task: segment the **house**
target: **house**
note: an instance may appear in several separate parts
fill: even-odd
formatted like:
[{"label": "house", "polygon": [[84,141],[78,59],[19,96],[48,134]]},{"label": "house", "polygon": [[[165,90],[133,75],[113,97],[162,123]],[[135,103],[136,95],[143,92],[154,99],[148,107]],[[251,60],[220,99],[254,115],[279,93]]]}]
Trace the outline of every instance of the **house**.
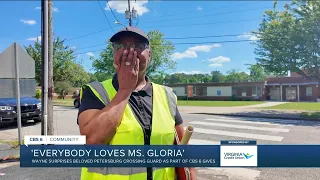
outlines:
[{"label": "house", "polygon": [[320,97],[320,84],[319,80],[313,79],[308,79],[299,75],[296,73],[291,73],[291,75],[286,77],[270,77],[266,78],[264,82],[245,82],[223,83],[201,83],[179,84],[170,84],[166,86],[172,87],[179,99],[186,99],[187,95],[188,87],[192,89],[192,98],[190,95],[189,99],[198,100],[260,100],[283,101],[317,101]]}]

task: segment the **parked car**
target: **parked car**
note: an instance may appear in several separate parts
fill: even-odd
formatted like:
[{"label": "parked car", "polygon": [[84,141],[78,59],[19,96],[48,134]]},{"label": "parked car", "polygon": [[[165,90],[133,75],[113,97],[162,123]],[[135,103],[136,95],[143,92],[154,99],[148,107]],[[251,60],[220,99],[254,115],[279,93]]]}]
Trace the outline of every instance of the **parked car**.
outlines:
[{"label": "parked car", "polygon": [[[28,121],[29,120],[33,120],[36,122],[40,122],[41,120],[41,101],[35,98],[29,97],[22,97],[20,98],[21,116],[21,121],[24,123]],[[17,120],[17,109],[16,98],[0,98],[0,124],[3,123],[7,123],[16,122]]]},{"label": "parked car", "polygon": [[79,108],[80,106],[80,96],[77,96],[74,101],[74,106],[75,108]]}]

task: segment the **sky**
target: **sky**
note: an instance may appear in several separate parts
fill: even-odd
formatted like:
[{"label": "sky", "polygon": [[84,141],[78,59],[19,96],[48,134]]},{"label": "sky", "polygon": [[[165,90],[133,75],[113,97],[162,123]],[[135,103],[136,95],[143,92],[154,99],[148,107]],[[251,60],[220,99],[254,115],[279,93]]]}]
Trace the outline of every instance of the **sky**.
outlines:
[{"label": "sky", "polygon": [[[258,57],[254,53],[255,45],[245,40],[255,41],[259,38],[249,33],[258,29],[263,17],[264,12],[269,9],[272,9],[273,1],[164,1],[157,0],[149,1],[141,0],[135,1],[131,0],[130,5],[138,12],[138,18],[133,20],[133,25],[138,27],[147,32],[154,30],[158,30],[164,34],[164,38],[171,41],[174,45],[175,49],[171,57],[177,64],[176,69],[166,72],[168,73],[181,72],[189,74],[200,73],[207,73],[217,70],[225,74],[232,69],[248,72],[248,64],[252,64],[256,62],[255,58]],[[100,50],[106,47],[105,43],[107,39],[111,37],[113,33],[128,25],[128,21],[125,17],[124,11],[125,11],[129,2],[120,0],[109,1],[109,5],[104,1],[95,1],[54,1],[53,8],[53,25],[54,37],[59,37],[66,40],[64,43],[74,49],[77,56],[77,61],[83,65],[87,71],[93,72],[91,56],[98,57]],[[13,43],[16,42],[22,46],[26,46],[33,43],[41,34],[41,22],[40,1],[0,1],[0,53]],[[289,3],[286,1],[279,1],[279,8],[282,8],[284,3]],[[118,19],[124,26],[115,23]]]}]

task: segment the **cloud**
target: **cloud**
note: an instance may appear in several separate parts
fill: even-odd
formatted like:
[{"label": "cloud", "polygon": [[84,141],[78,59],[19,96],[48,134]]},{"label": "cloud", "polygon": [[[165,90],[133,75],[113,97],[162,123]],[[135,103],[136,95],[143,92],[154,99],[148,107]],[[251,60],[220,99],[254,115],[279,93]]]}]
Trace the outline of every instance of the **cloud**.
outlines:
[{"label": "cloud", "polygon": [[202,45],[191,47],[190,46],[189,50],[197,52],[210,52],[212,48],[216,47],[217,48],[222,46],[219,44],[214,44],[212,45]]},{"label": "cloud", "polygon": [[238,38],[243,39],[247,39],[253,41],[259,40],[259,38],[255,35],[248,33],[244,33],[243,35],[239,35]]},{"label": "cloud", "polygon": [[53,7],[52,10],[54,12],[59,12],[59,9],[57,7]]},{"label": "cloud", "polygon": [[227,57],[220,56],[216,57],[208,59],[209,62],[211,62],[211,64],[209,64],[209,67],[215,67],[213,68],[222,67],[223,65],[223,63],[229,62],[232,60],[228,57]]},{"label": "cloud", "polygon": [[41,41],[41,36],[37,36],[39,37],[32,37],[25,39],[28,40],[33,41],[37,41],[38,38],[38,41]]},{"label": "cloud", "polygon": [[36,21],[34,20],[27,20],[21,19],[19,20],[25,24],[32,25],[36,24]]},{"label": "cloud", "polygon": [[210,52],[212,48],[217,48],[222,46],[219,44],[214,44],[212,45],[202,45],[190,47],[185,51],[181,53],[177,52],[176,52],[171,55],[172,59],[176,60],[180,59],[189,58],[196,58],[198,57],[197,52]]},{"label": "cloud", "polygon": [[86,53],[88,56],[92,57],[96,56],[91,52]]},{"label": "cloud", "polygon": [[[116,10],[116,12],[123,14],[128,8],[128,3],[127,1],[111,0],[113,1],[109,1],[109,2],[106,6],[105,10],[110,10],[109,7],[110,6],[111,9]],[[138,15],[141,16],[146,13],[149,12],[149,9],[145,6],[148,2],[148,0],[138,0],[140,1],[132,2],[131,3],[131,9],[134,8],[137,12]],[[109,3],[109,6],[108,5]]]},{"label": "cloud", "polygon": [[197,11],[202,11],[204,9],[202,7],[198,6],[197,9]]},{"label": "cloud", "polygon": [[75,50],[76,48],[76,46],[71,46],[71,49]]},{"label": "cloud", "polygon": [[208,59],[209,62],[218,63],[222,63],[229,62],[232,60],[230,58],[221,56],[219,56],[217,57]]},{"label": "cloud", "polygon": [[[52,10],[54,12],[59,12],[59,9],[57,7],[53,7]],[[41,7],[36,7],[35,10],[41,10]]]},{"label": "cloud", "polygon": [[190,50],[186,50],[185,52],[180,53],[178,52],[174,53],[171,55],[172,59],[176,60],[180,59],[189,58],[194,58],[198,57],[196,52]]},{"label": "cloud", "polygon": [[222,67],[223,65],[224,64],[214,63],[213,64],[209,64],[209,67]]},{"label": "cloud", "polygon": [[190,74],[208,74],[211,72],[204,72],[195,70],[193,71],[180,71],[172,73],[171,74],[179,73]]}]

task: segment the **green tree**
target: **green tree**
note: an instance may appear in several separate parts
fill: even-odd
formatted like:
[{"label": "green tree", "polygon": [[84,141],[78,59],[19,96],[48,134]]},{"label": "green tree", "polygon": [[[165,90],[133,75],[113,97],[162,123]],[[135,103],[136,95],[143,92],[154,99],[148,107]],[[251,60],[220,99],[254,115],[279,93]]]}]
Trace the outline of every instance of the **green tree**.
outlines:
[{"label": "green tree", "polygon": [[244,72],[240,72],[236,70],[233,70],[235,69],[229,71],[228,70],[227,75],[225,79],[225,82],[248,82],[250,80],[250,76]]},{"label": "green tree", "polygon": [[252,65],[248,68],[250,71],[250,77],[251,81],[264,81],[265,77],[265,74],[263,69],[260,65],[256,64],[253,65]]},{"label": "green tree", "polygon": [[[89,82],[90,78],[89,74],[85,71],[83,67],[75,61],[77,59],[74,55],[74,50],[68,46],[63,44],[65,42],[58,37],[58,38],[54,40],[53,45],[53,79],[55,83],[59,81],[64,82],[69,82],[73,86],[79,86],[88,82]],[[36,80],[39,85],[41,84],[41,51],[42,47],[39,41],[37,41],[32,45],[26,46],[25,48],[27,52],[35,61]]]},{"label": "green tree", "polygon": [[148,32],[148,37],[150,41],[151,51],[152,52],[151,56],[151,60],[149,66],[147,70],[147,75],[149,76],[153,74],[156,74],[160,72],[164,72],[168,70],[172,70],[175,69],[176,63],[177,62],[171,59],[171,55],[175,49],[171,41],[166,40],[162,37],[164,36],[160,31],[156,30]]},{"label": "green tree", "polygon": [[224,82],[225,80],[225,76],[219,71],[212,71],[211,74],[211,82]]},{"label": "green tree", "polygon": [[316,78],[320,80],[320,28],[320,1],[306,0],[293,0],[291,4],[285,4],[285,10],[281,11],[276,11],[277,2],[274,3],[273,10],[268,10],[266,11],[262,22],[258,31],[254,32],[261,39],[256,42],[257,46],[255,52],[258,56],[258,63],[261,64],[268,73],[273,73],[279,75],[285,75],[289,71],[296,72],[303,76]]},{"label": "green tree", "polygon": [[71,88],[72,87],[70,82],[64,81],[59,81],[55,83],[55,92],[59,93],[59,94],[62,98],[63,100],[67,94],[68,96],[68,92]]},{"label": "green tree", "polygon": [[[170,56],[174,50],[174,47],[170,41],[164,39],[162,33],[156,30],[154,31],[149,31],[148,35],[150,42],[150,46],[152,54],[151,55],[151,60],[147,70],[147,76],[152,76],[153,75],[157,77],[163,72],[170,69],[174,69],[176,65],[176,62],[170,58]],[[107,46],[100,54],[99,58],[92,57],[93,63],[92,65],[97,74],[96,75],[100,82],[101,81],[111,78],[114,73],[115,73],[115,69],[113,65],[113,49],[111,43],[107,42]]]},{"label": "green tree", "polygon": [[94,74],[98,81],[103,81],[107,79],[112,78],[113,75],[116,71],[113,65],[114,60],[113,57],[113,49],[112,44],[107,42],[107,46],[106,49],[102,50],[99,57],[97,58],[91,57],[91,60],[93,60],[93,62],[92,66],[95,71],[96,72]]}]

